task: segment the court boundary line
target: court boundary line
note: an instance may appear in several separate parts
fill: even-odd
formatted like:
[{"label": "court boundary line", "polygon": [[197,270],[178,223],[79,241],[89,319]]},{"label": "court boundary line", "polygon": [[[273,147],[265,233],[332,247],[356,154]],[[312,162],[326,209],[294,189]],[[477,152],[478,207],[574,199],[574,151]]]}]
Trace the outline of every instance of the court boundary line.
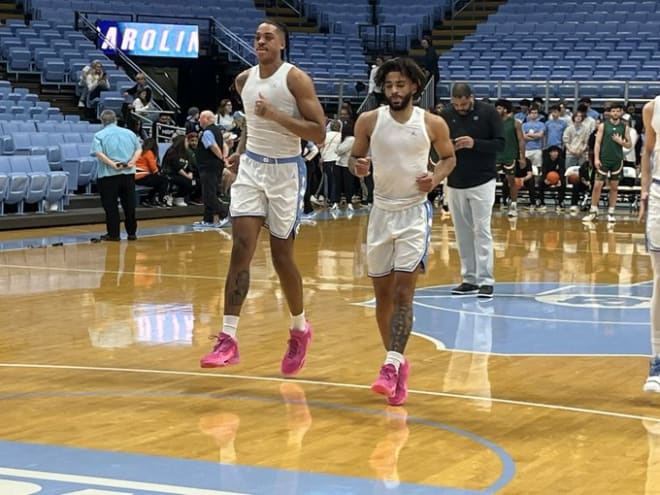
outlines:
[{"label": "court boundary line", "polygon": [[[218,379],[230,379],[279,383],[292,381],[291,379],[279,377],[268,377],[249,375],[169,370],[160,370],[136,368],[106,367],[71,365],[16,363],[0,363],[0,368],[24,368],[79,371],[148,374],[199,377]],[[603,410],[519,400],[498,398],[487,398],[471,395],[413,389],[409,389],[408,393],[426,396],[478,401],[490,401],[494,403],[552,410],[609,417],[613,418],[660,422],[660,418]],[[297,378],[295,382],[309,385],[364,390],[370,390],[370,386],[340,382],[329,382]]]}]

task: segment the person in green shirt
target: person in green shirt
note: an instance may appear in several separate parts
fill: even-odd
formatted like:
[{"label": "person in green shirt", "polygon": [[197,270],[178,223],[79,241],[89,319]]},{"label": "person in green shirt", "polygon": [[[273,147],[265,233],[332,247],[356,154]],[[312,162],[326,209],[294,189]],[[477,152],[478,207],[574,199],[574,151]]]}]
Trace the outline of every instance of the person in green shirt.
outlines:
[{"label": "person in green shirt", "polygon": [[599,124],[595,140],[594,153],[594,164],[596,171],[592,195],[590,213],[583,218],[583,223],[591,223],[598,217],[598,206],[603,185],[609,177],[609,195],[607,220],[610,224],[616,221],[614,214],[617,198],[618,183],[622,176],[623,164],[623,149],[631,148],[631,142],[628,125],[621,119],[623,112],[623,103],[615,102],[610,105],[609,118]]},{"label": "person in green shirt", "polygon": [[509,207],[508,217],[517,217],[517,196],[519,187],[516,183],[515,179],[516,173],[516,165],[518,164],[522,167],[525,162],[525,142],[520,121],[514,118],[513,111],[513,104],[509,101],[504,99],[500,99],[495,102],[495,107],[501,117],[504,130],[505,146],[503,151],[497,153],[496,158],[496,164],[498,171],[498,175],[504,175],[502,190],[503,205],[504,204],[507,189],[511,200]]}]

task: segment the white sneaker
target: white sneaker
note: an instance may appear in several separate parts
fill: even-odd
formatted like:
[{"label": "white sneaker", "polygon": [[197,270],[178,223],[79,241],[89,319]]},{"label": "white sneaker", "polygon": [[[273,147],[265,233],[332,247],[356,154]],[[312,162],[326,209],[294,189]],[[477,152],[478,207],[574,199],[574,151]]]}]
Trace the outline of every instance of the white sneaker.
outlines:
[{"label": "white sneaker", "polygon": [[348,211],[354,211],[354,209],[353,204],[349,203],[347,206]]},{"label": "white sneaker", "polygon": [[226,218],[221,219],[218,221],[212,224],[212,227],[215,228],[222,228],[228,225],[229,223],[229,218],[226,217]]},{"label": "white sneaker", "polygon": [[573,213],[577,213],[579,211],[579,207],[576,205],[574,205],[570,207],[570,212]]},{"label": "white sneaker", "polygon": [[517,217],[518,215],[517,209],[515,208],[508,210],[508,216],[511,217]]},{"label": "white sneaker", "polygon": [[584,216],[582,220],[583,223],[590,223],[597,219],[597,212],[590,212],[590,213]]},{"label": "white sneaker", "polygon": [[174,206],[176,206],[183,207],[188,206],[184,199],[185,198],[179,197],[178,198],[174,198]]},{"label": "white sneaker", "polygon": [[163,200],[166,205],[166,206],[171,207],[173,206],[173,199],[171,195],[167,195],[165,196],[164,196]]},{"label": "white sneaker", "polygon": [[331,207],[330,208],[331,211],[337,211],[339,207],[338,208],[338,203],[333,203]]},{"label": "white sneaker", "polygon": [[318,197],[314,195],[313,194],[310,198],[311,203],[316,205],[319,206],[323,206],[324,203],[322,199],[321,198],[323,197]]},{"label": "white sneaker", "polygon": [[616,222],[616,218],[613,214],[609,214],[608,213],[607,218],[608,223],[614,223]]}]

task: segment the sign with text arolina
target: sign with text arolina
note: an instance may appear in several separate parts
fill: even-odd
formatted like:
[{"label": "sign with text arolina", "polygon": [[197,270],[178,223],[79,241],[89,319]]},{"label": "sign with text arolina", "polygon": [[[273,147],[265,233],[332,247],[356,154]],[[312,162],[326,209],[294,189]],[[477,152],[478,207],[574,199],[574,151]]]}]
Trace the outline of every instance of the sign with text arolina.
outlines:
[{"label": "sign with text arolina", "polygon": [[108,55],[116,54],[116,48],[129,55],[135,56],[185,58],[197,58],[199,51],[199,25],[187,25],[114,21],[100,20],[95,23],[99,34],[97,46]]}]

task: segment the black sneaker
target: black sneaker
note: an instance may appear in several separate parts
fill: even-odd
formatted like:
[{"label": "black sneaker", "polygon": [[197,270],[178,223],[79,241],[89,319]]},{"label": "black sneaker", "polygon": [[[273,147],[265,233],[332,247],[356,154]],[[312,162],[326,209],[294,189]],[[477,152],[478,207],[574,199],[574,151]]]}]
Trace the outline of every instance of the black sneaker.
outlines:
[{"label": "black sneaker", "polygon": [[478,292],[477,297],[480,298],[492,298],[493,296],[493,286],[491,285],[483,285],[478,288]]},{"label": "black sneaker", "polygon": [[137,240],[137,235],[133,234],[129,234],[127,238],[129,241],[133,241]]},{"label": "black sneaker", "polygon": [[104,234],[100,236],[100,240],[103,241],[111,241],[115,242],[120,241],[120,237],[118,236],[112,236],[109,234]]},{"label": "black sneaker", "polygon": [[479,290],[479,286],[464,282],[451,290],[451,294],[456,295],[463,295],[476,294]]}]

